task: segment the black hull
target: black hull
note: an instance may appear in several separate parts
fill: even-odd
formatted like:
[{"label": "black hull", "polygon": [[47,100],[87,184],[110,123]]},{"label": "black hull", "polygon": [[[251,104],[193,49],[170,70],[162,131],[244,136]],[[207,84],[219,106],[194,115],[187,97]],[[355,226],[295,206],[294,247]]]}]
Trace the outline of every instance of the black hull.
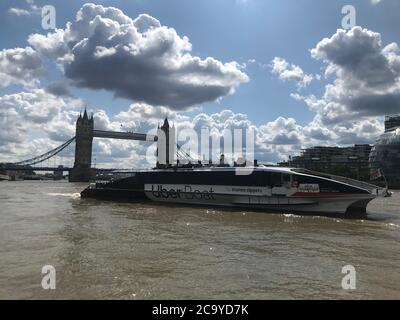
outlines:
[{"label": "black hull", "polygon": [[116,200],[130,202],[139,202],[150,201],[145,195],[144,191],[127,190],[113,189],[95,189],[87,188],[81,192],[81,198],[92,198],[102,200]]}]

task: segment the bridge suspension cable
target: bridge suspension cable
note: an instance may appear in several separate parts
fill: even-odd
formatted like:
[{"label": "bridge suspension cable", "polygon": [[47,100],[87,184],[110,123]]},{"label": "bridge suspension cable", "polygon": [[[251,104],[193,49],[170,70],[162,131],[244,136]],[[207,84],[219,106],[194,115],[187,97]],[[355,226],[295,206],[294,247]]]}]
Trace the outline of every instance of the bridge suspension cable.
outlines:
[{"label": "bridge suspension cable", "polygon": [[29,159],[19,162],[13,163],[13,165],[33,165],[39,163],[40,163],[51,158],[55,156],[62,151],[72,143],[75,139],[75,137],[72,138],[56,148],[49,151],[44,154],[37,156],[33,158]]},{"label": "bridge suspension cable", "polygon": [[189,162],[195,162],[196,160],[191,157],[188,153],[182,150],[181,151],[181,146],[178,144],[176,144],[177,148],[176,150],[177,158],[179,159],[183,159]]}]

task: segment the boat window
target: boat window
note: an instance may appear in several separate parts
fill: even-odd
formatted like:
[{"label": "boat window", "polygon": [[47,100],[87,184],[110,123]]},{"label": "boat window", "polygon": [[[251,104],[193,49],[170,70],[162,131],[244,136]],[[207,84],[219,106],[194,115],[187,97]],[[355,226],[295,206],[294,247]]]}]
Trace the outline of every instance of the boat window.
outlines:
[{"label": "boat window", "polygon": [[292,175],[292,187],[293,187],[297,188],[299,185],[299,176],[297,175]]},{"label": "boat window", "polygon": [[273,172],[272,174],[271,172],[271,185],[274,187],[281,187],[282,185],[282,175],[281,173],[277,173]]},{"label": "boat window", "polygon": [[282,174],[282,181],[284,186],[289,186],[291,183],[291,175],[287,174]]}]

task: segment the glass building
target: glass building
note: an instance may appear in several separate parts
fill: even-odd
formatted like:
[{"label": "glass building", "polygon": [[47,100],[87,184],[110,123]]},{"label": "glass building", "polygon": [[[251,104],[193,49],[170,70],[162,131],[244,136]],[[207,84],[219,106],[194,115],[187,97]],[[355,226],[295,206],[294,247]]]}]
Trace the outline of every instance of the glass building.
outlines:
[{"label": "glass building", "polygon": [[379,177],[382,174],[387,181],[390,188],[400,188],[400,116],[392,116],[390,117],[386,117],[385,122],[385,133],[380,136],[371,150],[370,157],[371,176]]}]

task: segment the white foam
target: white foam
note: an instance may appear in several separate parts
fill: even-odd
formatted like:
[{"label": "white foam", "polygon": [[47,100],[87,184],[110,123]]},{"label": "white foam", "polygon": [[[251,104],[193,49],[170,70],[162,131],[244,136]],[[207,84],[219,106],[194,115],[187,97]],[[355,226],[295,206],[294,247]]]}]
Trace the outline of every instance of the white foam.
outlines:
[{"label": "white foam", "polygon": [[389,223],[385,225],[387,226],[391,229],[396,229],[400,228],[400,225],[398,225],[393,223]]},{"label": "white foam", "polygon": [[80,198],[80,193],[47,193],[47,195],[54,196],[60,196],[74,198],[74,199],[76,198]]},{"label": "white foam", "polygon": [[302,217],[294,214],[284,214],[284,217],[287,218],[300,218]]}]

